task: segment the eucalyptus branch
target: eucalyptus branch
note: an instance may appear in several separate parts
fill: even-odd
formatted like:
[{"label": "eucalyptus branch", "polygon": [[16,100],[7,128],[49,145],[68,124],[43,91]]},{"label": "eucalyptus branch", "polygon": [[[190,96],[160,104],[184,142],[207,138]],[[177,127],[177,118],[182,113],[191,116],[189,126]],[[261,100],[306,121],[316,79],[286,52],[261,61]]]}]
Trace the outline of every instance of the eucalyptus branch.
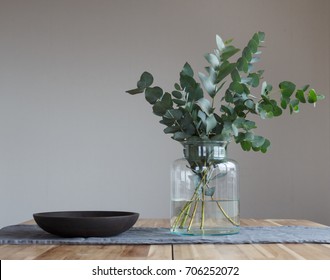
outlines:
[{"label": "eucalyptus branch", "polygon": [[[216,48],[213,53],[208,53],[204,56],[208,63],[206,74],[198,72],[199,82],[194,79],[194,72],[189,63],[185,63],[180,74],[180,81],[174,85],[174,90],[170,93],[157,86],[152,86],[154,80],[152,75],[148,72],[143,72],[137,84],[137,88],[126,91],[132,95],[144,93],[146,101],[151,104],[153,113],[161,118],[160,123],[166,126],[163,133],[172,134],[171,138],[179,142],[190,141],[212,141],[221,140],[229,141],[233,138],[235,143],[240,145],[244,151],[267,152],[272,142],[264,137],[253,133],[257,127],[255,122],[247,119],[250,113],[255,115],[262,119],[268,119],[282,115],[283,111],[288,109],[291,114],[299,112],[302,104],[314,104],[325,98],[307,85],[300,88],[290,81],[281,81],[278,86],[278,100],[270,98],[274,94],[272,85],[262,82],[264,70],[253,71],[255,64],[259,61],[260,49],[264,45],[265,34],[261,32],[256,32],[241,51],[231,44],[232,40],[224,41],[216,34]],[[188,221],[188,231],[191,227],[198,207],[198,202],[202,203],[200,228],[204,227],[206,198],[209,179],[203,174],[200,181],[193,194],[190,201],[185,203],[175,220],[172,229],[185,226]],[[217,200],[218,208],[230,223],[237,225],[225,210]],[[260,88],[260,94],[252,97],[251,90]],[[221,94],[220,102],[216,104],[215,97]],[[201,197],[197,191],[202,190]]]}]

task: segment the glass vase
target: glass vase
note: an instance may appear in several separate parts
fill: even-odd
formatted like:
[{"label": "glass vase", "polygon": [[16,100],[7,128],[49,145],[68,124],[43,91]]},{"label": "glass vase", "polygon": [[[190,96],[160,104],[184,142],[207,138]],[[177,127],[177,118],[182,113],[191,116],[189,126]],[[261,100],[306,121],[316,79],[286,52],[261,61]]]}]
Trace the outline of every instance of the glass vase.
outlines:
[{"label": "glass vase", "polygon": [[227,158],[227,146],[228,142],[220,141],[196,141],[192,142],[184,142],[184,158],[178,159],[173,163],[171,170],[171,232],[184,235],[218,235],[233,234],[239,232],[239,188],[238,165],[235,161]]}]

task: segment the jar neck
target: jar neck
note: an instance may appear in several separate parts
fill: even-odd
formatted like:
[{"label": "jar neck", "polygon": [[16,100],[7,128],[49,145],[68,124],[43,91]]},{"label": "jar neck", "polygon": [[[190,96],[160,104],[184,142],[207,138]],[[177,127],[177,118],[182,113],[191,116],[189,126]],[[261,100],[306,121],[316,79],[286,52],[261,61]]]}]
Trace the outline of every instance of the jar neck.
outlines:
[{"label": "jar neck", "polygon": [[184,157],[189,161],[205,161],[203,162],[217,161],[225,159],[227,155],[227,148],[228,142],[226,141],[195,141],[191,142],[187,141],[183,142],[184,150]]}]

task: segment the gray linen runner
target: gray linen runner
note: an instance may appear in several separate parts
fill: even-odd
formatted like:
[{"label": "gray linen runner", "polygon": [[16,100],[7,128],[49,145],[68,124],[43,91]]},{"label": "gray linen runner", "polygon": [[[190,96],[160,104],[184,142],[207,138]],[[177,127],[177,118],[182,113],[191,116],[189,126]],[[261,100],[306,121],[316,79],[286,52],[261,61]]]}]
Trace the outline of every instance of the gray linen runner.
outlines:
[{"label": "gray linen runner", "polygon": [[0,230],[0,244],[86,244],[95,245],[128,244],[241,244],[264,243],[323,243],[330,244],[330,227],[283,226],[241,227],[239,234],[216,236],[183,236],[170,233],[168,228],[159,228],[135,227],[119,235],[112,237],[67,238],[53,235],[44,231],[36,225],[14,225],[5,227]]}]

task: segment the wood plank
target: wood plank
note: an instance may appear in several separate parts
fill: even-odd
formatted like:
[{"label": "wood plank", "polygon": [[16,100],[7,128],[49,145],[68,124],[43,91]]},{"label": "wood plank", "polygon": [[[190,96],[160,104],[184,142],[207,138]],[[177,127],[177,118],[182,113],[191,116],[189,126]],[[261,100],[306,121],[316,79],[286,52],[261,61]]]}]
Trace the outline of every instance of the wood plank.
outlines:
[{"label": "wood plank", "polygon": [[330,260],[330,248],[322,244],[247,244],[229,245],[205,244],[207,245],[199,244],[193,245],[174,245],[174,260],[212,260],[216,259],[223,260],[306,260]]},{"label": "wood plank", "polygon": [[130,260],[128,259],[137,260],[172,260],[172,249],[171,245],[166,245],[162,246],[156,245],[105,245],[101,246],[93,245],[54,245],[50,246],[46,245],[2,245],[0,248],[0,259],[3,260],[92,260]]},{"label": "wood plank", "polygon": [[57,246],[41,254],[32,259],[41,260],[112,260],[150,260],[157,259],[170,260],[172,257],[172,250],[171,245],[160,246],[156,245],[63,245]]},{"label": "wood plank", "polygon": [[57,246],[55,245],[0,245],[0,259],[3,260],[27,260],[36,258],[41,255],[45,253],[55,247]]}]

